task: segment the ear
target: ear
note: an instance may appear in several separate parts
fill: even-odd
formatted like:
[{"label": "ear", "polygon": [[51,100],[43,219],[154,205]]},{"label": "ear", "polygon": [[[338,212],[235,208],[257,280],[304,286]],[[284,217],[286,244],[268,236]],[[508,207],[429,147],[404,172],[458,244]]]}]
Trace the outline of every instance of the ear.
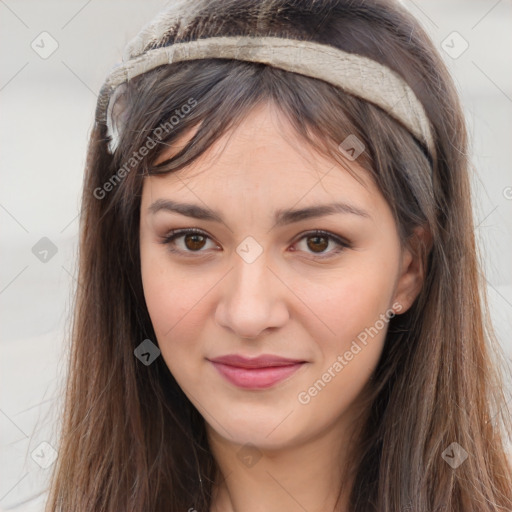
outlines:
[{"label": "ear", "polygon": [[427,226],[420,226],[414,229],[413,233],[406,243],[402,251],[401,264],[395,290],[394,298],[392,307],[396,314],[400,314],[404,313],[411,307],[422,288],[425,279],[426,263],[426,259],[432,247],[432,238],[431,233]]}]

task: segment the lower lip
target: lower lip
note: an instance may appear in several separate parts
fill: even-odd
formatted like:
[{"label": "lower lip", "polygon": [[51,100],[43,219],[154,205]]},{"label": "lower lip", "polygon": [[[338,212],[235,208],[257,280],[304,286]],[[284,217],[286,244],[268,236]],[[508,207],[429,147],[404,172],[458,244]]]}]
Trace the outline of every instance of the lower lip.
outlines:
[{"label": "lower lip", "polygon": [[283,366],[279,366],[256,368],[245,368],[232,366],[211,361],[212,363],[222,376],[226,378],[231,383],[239,387],[249,389],[261,389],[268,388],[274,385],[288,377],[301,368],[304,363],[300,363]]}]

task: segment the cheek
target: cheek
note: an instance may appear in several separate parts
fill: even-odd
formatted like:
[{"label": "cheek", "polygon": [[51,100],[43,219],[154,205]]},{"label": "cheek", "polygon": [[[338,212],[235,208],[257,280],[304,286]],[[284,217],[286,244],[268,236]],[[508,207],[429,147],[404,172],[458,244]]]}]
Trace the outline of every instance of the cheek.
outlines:
[{"label": "cheek", "polygon": [[383,265],[375,265],[367,259],[359,265],[351,267],[329,283],[322,286],[311,286],[305,301],[315,315],[310,312],[309,317],[319,317],[330,330],[326,330],[329,341],[326,345],[326,349],[341,350],[362,332],[371,327],[389,310],[394,295],[395,285],[396,268],[391,264]]},{"label": "cheek", "polygon": [[205,280],[195,278],[188,273],[180,272],[178,267],[172,267],[160,251],[154,251],[150,248],[141,248],[141,269],[144,294],[148,310],[161,352],[171,371],[173,371],[171,355],[183,354],[175,359],[185,363],[194,353],[195,346],[193,341],[200,339],[199,332],[202,327],[200,319],[204,317],[204,304],[201,300],[211,285]]},{"label": "cheek", "polygon": [[295,399],[300,405],[299,410],[301,415],[306,414],[317,422],[323,424],[335,421],[340,415],[354,404],[368,382],[377,365],[381,355],[389,322],[389,315],[394,316],[389,307],[393,289],[393,282],[388,277],[363,275],[359,276],[354,273],[338,282],[337,286],[326,294],[318,294],[315,298],[314,309],[321,312],[319,316],[328,325],[331,332],[327,337],[321,336],[316,338],[317,350],[317,359],[310,372],[301,383],[300,389]]},{"label": "cheek", "polygon": [[328,286],[309,288],[308,305],[316,315],[309,314],[309,325],[303,325],[310,333],[314,334],[313,325],[318,326],[317,316],[329,329],[321,329],[328,335],[316,336],[317,363],[313,369],[316,377],[304,384],[303,390],[307,395],[301,403],[313,398],[320,415],[323,407],[338,404],[333,408],[337,411],[348,406],[363,388],[376,366],[381,355],[390,318],[395,315],[390,308],[393,298],[396,273],[396,260],[390,257],[386,263],[381,260],[361,258],[361,264],[353,265]]}]

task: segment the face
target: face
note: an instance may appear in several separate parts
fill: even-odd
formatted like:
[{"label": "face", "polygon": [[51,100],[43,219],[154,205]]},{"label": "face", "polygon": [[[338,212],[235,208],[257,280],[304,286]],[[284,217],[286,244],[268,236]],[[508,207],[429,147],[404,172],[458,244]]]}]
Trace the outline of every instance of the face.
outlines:
[{"label": "face", "polygon": [[[364,183],[357,181],[344,167],[308,149],[276,109],[266,105],[255,108],[235,130],[227,134],[190,166],[172,174],[145,178],[142,192],[140,227],[141,270],[145,297],[161,354],[180,387],[205,419],[210,430],[236,444],[250,443],[268,449],[298,444],[335,426],[349,413],[375,368],[382,351],[389,319],[407,309],[414,298],[415,277],[411,255],[401,245],[389,205],[361,167],[350,162]],[[187,134],[158,161],[178,151],[192,133]],[[341,205],[328,212],[309,209],[334,204]],[[236,357],[218,362],[212,360],[231,355]]]}]

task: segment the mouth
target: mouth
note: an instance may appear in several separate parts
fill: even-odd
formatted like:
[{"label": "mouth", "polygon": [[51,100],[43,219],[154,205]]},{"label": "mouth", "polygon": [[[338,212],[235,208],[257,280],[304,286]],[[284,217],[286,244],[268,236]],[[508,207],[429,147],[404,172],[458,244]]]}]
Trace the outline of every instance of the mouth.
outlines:
[{"label": "mouth", "polygon": [[230,364],[216,360],[209,360],[219,373],[228,381],[238,387],[246,389],[264,389],[269,388],[293,375],[297,371],[307,362],[304,361],[295,361],[279,362],[275,361],[271,364],[268,362],[265,364],[260,363]]}]

